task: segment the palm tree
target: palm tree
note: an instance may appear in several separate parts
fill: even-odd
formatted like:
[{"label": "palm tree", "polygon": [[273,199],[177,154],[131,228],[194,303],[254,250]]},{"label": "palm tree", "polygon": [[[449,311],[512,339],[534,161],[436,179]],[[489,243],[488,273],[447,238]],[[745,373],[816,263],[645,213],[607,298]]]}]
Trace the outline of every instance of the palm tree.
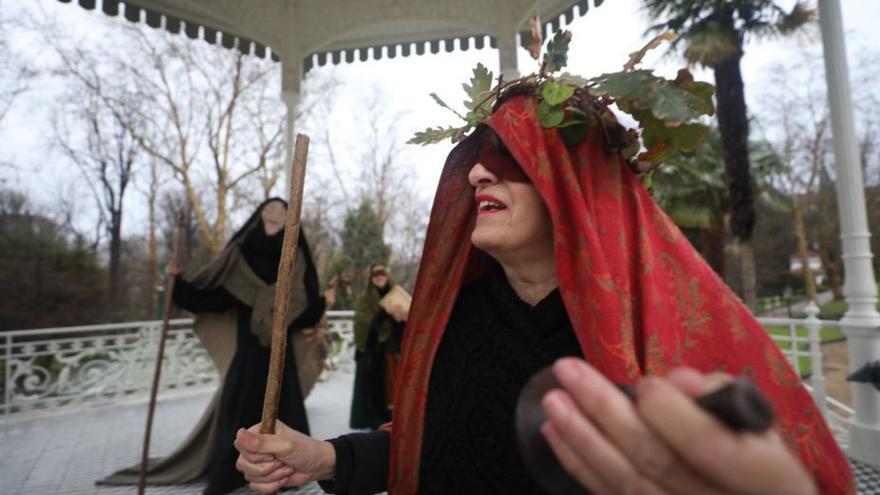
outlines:
[{"label": "palm tree", "polygon": [[672,30],[679,34],[674,46],[683,46],[685,56],[689,63],[702,65],[712,69],[715,77],[718,122],[729,198],[730,228],[740,247],[745,302],[753,309],[756,298],[755,290],[754,257],[751,246],[751,237],[755,221],[754,197],[748,149],[749,127],[740,65],[747,37],[766,37],[788,34],[812,20],[814,12],[799,1],[787,12],[773,0],[643,0],[650,18],[661,20],[648,29],[653,32]]},{"label": "palm tree", "polygon": [[[653,172],[650,189],[652,195],[660,206],[681,229],[697,230],[696,247],[707,262],[720,276],[724,277],[725,255],[725,231],[729,220],[728,207],[730,200],[729,191],[725,183],[720,132],[713,127],[706,135],[704,144],[693,156],[677,155],[668,158],[664,164]],[[772,187],[771,174],[776,173],[781,166],[780,160],[766,141],[753,141],[748,144],[749,161],[754,165],[753,181],[750,186],[758,199],[775,209],[781,209],[784,198]]]},{"label": "palm tree", "polygon": [[651,192],[658,204],[680,228],[696,230],[698,234],[695,244],[702,256],[716,272],[723,277],[725,262],[725,230],[728,196],[723,174],[719,135],[716,128],[706,134],[706,143],[691,157],[678,156],[670,159],[652,174]]}]

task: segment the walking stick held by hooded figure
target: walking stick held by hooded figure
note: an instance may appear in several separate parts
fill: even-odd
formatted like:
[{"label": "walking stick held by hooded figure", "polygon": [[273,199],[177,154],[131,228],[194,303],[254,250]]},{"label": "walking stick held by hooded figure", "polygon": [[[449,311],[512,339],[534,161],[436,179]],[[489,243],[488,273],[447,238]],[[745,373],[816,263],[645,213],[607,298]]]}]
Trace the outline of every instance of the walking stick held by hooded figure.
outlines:
[{"label": "walking stick held by hooded figure", "polygon": [[[151,432],[164,353],[165,344],[170,325],[170,318],[173,304],[172,297],[176,275],[166,269],[165,280],[165,286],[163,320],[160,334],[156,364],[152,385],[144,438],[138,485],[138,494],[143,495],[145,491]],[[181,262],[180,256],[182,251],[181,244],[183,240],[183,215],[179,214],[177,220],[177,227],[170,264],[180,266]]]},{"label": "walking stick held by hooded figure", "polygon": [[301,212],[305,172],[307,161],[309,138],[303,134],[297,134],[295,144],[291,177],[290,191],[281,256],[279,264],[273,311],[273,322],[270,359],[260,432],[274,434],[277,415],[287,341],[287,328],[286,324],[293,272],[297,251],[297,243],[301,222]]}]

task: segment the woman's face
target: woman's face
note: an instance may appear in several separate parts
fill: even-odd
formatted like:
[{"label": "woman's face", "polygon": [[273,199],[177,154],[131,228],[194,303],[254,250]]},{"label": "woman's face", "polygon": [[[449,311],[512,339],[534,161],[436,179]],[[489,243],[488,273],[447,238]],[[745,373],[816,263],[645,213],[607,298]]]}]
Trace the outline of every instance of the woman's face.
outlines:
[{"label": "woman's face", "polygon": [[386,274],[373,274],[371,277],[372,284],[378,288],[384,288],[387,283],[388,279]]},{"label": "woman's face", "polygon": [[272,236],[276,234],[284,227],[286,219],[286,208],[282,202],[278,201],[272,201],[263,206],[261,213],[261,218],[264,226],[265,232],[267,236]]},{"label": "woman's face", "polygon": [[[524,175],[512,158],[484,152],[469,172],[468,179],[474,190],[477,213],[476,225],[471,237],[472,244],[500,262],[524,261],[553,255],[553,235],[551,218],[548,211],[535,187],[529,182],[523,180]],[[499,167],[498,161],[509,160],[522,176],[506,172],[512,164]]]}]

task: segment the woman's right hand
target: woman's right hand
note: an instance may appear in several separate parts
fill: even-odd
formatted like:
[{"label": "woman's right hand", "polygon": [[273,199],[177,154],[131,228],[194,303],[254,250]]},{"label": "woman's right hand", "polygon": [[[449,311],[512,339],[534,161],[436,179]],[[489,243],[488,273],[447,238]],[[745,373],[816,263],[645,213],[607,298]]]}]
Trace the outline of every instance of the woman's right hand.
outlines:
[{"label": "woman's right hand", "polygon": [[182,273],[182,269],[178,261],[173,257],[166,266],[166,274],[175,277]]},{"label": "woman's right hand", "polygon": [[330,309],[335,302],[335,288],[336,287],[332,286],[324,292],[325,301],[326,309]]},{"label": "woman's right hand", "polygon": [[275,434],[259,434],[260,424],[255,425],[248,429],[238,429],[234,444],[240,454],[235,467],[243,473],[252,490],[264,493],[273,493],[284,487],[304,485],[308,481],[330,479],[335,475],[335,449],[329,442],[317,440],[290,428],[280,421],[276,421]]},{"label": "woman's right hand", "polygon": [[387,311],[396,321],[400,322],[404,322],[408,320],[409,310],[398,304],[393,304],[389,306]]},{"label": "woman's right hand", "polygon": [[597,370],[585,362],[575,358],[563,358],[554,365],[553,371],[563,388],[549,391],[541,402],[549,418],[541,430],[565,470],[593,493],[708,494],[786,494],[809,495],[818,493],[813,477],[788,448],[775,430],[760,432],[734,432],[695,404],[694,398],[716,390],[731,379],[719,373],[706,374],[687,368],[675,368],[663,377],[651,376],[642,378],[636,388],[637,400],[635,404]]}]

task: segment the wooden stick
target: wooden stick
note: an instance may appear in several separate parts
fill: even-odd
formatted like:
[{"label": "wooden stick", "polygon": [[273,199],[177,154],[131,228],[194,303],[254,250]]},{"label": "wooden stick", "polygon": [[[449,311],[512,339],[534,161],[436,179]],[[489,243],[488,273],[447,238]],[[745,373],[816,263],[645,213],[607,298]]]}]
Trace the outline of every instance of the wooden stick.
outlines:
[{"label": "wooden stick", "polygon": [[[166,290],[164,296],[163,324],[161,329],[155,368],[152,385],[144,437],[138,487],[138,494],[142,495],[145,493],[152,425],[157,397],[166,340],[169,329],[173,302],[172,297],[176,276],[166,272],[165,281]],[[178,223],[172,255],[172,262],[180,266],[180,253],[183,234],[183,218],[181,213],[178,217]]]},{"label": "wooden stick", "polygon": [[270,360],[260,429],[261,433],[274,433],[284,366],[287,343],[287,327],[286,323],[291,289],[293,270],[297,253],[297,240],[299,235],[304,181],[307,161],[309,138],[305,135],[299,133],[296,137],[291,176],[290,193],[286,219],[282,250],[275,292]]}]

